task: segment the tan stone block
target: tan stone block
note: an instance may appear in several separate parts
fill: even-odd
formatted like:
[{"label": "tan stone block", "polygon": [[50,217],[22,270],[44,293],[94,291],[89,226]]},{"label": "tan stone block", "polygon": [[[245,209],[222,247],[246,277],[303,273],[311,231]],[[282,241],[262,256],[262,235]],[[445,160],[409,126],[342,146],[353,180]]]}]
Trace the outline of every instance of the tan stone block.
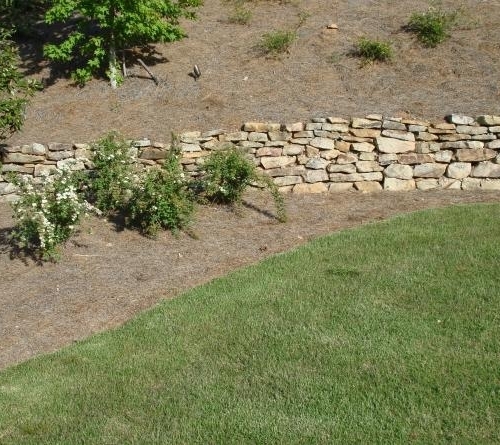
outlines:
[{"label": "tan stone block", "polygon": [[328,185],[323,182],[318,182],[316,183],[308,183],[296,184],[293,188],[293,193],[301,194],[314,193],[324,193],[328,191]]}]

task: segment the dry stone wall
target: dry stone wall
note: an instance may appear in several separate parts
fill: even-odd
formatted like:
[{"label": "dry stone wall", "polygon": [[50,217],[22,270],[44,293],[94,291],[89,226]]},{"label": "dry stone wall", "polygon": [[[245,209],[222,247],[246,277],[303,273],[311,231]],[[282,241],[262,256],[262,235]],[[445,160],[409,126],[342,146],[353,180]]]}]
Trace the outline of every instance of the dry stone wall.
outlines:
[{"label": "dry stone wall", "polygon": [[[272,177],[281,190],[302,193],[337,192],[351,190],[367,192],[383,190],[474,189],[500,190],[500,116],[483,115],[476,118],[452,113],[441,122],[385,117],[373,114],[363,118],[342,119],[334,117],[318,118],[306,123],[299,122],[289,124],[248,122],[238,131],[213,130],[208,132],[192,131],[179,135],[183,169],[194,177],[202,171],[204,158],[213,151],[235,146],[243,149],[261,170]],[[4,200],[16,199],[15,187],[7,181],[6,172],[13,172],[40,177],[64,166],[74,170],[92,169],[92,152],[90,144],[34,143],[29,145],[1,147],[2,175],[0,179],[0,197]],[[147,140],[130,141],[132,153],[139,163],[146,166],[160,165],[171,145]]]}]

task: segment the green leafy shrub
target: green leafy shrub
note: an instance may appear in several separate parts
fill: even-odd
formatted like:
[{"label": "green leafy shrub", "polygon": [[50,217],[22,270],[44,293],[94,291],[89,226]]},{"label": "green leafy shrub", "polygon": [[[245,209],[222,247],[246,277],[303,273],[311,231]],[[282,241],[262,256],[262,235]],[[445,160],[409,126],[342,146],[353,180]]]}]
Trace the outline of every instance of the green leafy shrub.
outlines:
[{"label": "green leafy shrub", "polygon": [[393,55],[392,47],[389,42],[385,42],[381,41],[368,39],[363,37],[358,42],[356,48],[356,55],[362,58],[367,62],[382,61],[386,61],[391,59]]},{"label": "green leafy shrub", "polygon": [[73,175],[67,170],[61,170],[50,176],[44,176],[41,185],[35,186],[31,177],[21,176],[13,178],[13,182],[19,189],[20,199],[12,205],[16,223],[12,235],[13,240],[18,248],[31,251],[36,257],[46,260],[55,260],[58,256],[58,246],[70,237],[83,214],[90,210],[95,210],[78,194]]},{"label": "green leafy shrub", "polygon": [[228,150],[224,150],[212,152],[207,158],[204,164],[204,173],[201,179],[198,183],[198,189],[201,190],[205,198],[212,202],[228,204],[239,204],[242,200],[243,194],[247,187],[255,183],[268,189],[271,193],[275,202],[278,220],[285,222],[286,216],[283,197],[270,177],[258,173],[254,164],[246,158],[244,154],[236,148]]},{"label": "green leafy shrub", "polygon": [[296,32],[292,31],[284,30],[280,30],[268,33],[263,35],[260,43],[259,47],[264,53],[274,55],[280,54],[288,51],[291,45],[297,37]]},{"label": "green leafy shrub", "polygon": [[447,39],[450,35],[450,31],[456,21],[457,16],[457,12],[445,12],[440,9],[430,8],[425,13],[413,13],[407,26],[408,30],[415,33],[421,43],[428,47],[435,47],[440,43]]},{"label": "green leafy shrub", "polygon": [[87,182],[87,196],[90,201],[105,214],[123,209],[130,195],[134,177],[133,170],[133,161],[130,150],[130,145],[118,134],[113,132],[106,135],[92,146],[93,155],[94,171],[91,173]]},{"label": "green leafy shrub", "polygon": [[154,237],[160,229],[168,229],[175,233],[179,230],[187,227],[191,221],[194,208],[194,202],[179,161],[179,148],[174,144],[161,168],[152,168],[145,173],[138,184],[133,188],[132,195],[127,206],[128,224],[139,229],[145,235]]},{"label": "green leafy shrub", "polygon": [[16,47],[11,38],[12,33],[10,31],[0,28],[0,140],[9,136],[13,133],[21,129],[24,119],[24,113],[29,97],[33,95],[42,86],[37,81],[25,79],[23,75],[18,68],[18,52]]}]

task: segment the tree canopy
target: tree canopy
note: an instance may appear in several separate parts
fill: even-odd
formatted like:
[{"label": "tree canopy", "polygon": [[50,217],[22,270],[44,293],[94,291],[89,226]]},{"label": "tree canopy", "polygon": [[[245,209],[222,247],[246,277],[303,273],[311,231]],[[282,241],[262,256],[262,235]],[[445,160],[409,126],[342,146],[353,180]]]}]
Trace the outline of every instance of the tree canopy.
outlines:
[{"label": "tree canopy", "polygon": [[57,43],[47,44],[44,49],[45,55],[51,60],[63,62],[72,62],[76,65],[72,72],[73,80],[82,85],[98,73],[106,72],[114,88],[121,81],[116,57],[117,51],[137,46],[160,42],[169,42],[181,39],[185,34],[179,24],[180,18],[195,18],[194,9],[202,4],[202,0],[82,0],[54,0],[45,15],[45,21],[50,24],[59,22],[70,25],[68,33]]}]

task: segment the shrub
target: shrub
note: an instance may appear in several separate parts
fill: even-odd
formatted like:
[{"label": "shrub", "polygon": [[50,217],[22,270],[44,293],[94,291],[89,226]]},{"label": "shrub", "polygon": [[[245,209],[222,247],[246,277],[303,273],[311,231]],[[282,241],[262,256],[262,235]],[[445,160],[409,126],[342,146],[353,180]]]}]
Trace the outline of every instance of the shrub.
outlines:
[{"label": "shrub", "polygon": [[71,236],[82,215],[88,210],[94,209],[77,193],[73,176],[68,170],[58,171],[52,176],[44,176],[40,186],[35,187],[32,177],[22,176],[13,178],[13,182],[17,185],[20,193],[20,199],[12,205],[14,212],[14,218],[16,222],[12,235],[14,243],[20,248],[33,252],[34,256],[46,260],[55,260],[58,256],[57,247]]},{"label": "shrub", "polygon": [[435,47],[450,36],[450,30],[456,21],[457,12],[445,12],[439,9],[430,8],[425,13],[413,13],[407,26],[408,30],[415,33],[421,43],[428,47]]},{"label": "shrub", "polygon": [[363,58],[366,62],[382,61],[386,61],[392,58],[392,54],[393,55],[391,46],[389,42],[386,42],[364,38],[361,38],[357,44],[356,51],[356,55]]},{"label": "shrub", "polygon": [[296,38],[296,33],[293,31],[279,30],[273,32],[267,33],[263,35],[259,46],[266,54],[270,54],[275,55],[286,52]]},{"label": "shrub", "polygon": [[128,224],[139,229],[145,235],[154,237],[160,229],[168,229],[175,233],[179,230],[184,228],[190,223],[194,207],[192,195],[188,188],[179,160],[179,150],[174,142],[162,168],[153,168],[147,171],[138,184],[134,186],[130,200],[127,206]]},{"label": "shrub", "polygon": [[256,183],[268,189],[271,193],[275,202],[277,213],[277,218],[283,223],[286,219],[286,215],[283,197],[270,177],[258,173],[254,164],[246,158],[244,154],[236,148],[232,149],[212,152],[206,160],[204,164],[204,174],[198,184],[198,189],[202,191],[206,199],[212,202],[228,204],[232,205],[241,203],[243,194],[249,185]]},{"label": "shrub", "polygon": [[122,209],[125,205],[127,200],[130,195],[133,181],[133,161],[130,150],[130,145],[124,141],[124,139],[116,133],[113,132],[106,135],[92,146],[94,156],[93,161],[95,167],[89,178],[87,185],[87,195],[89,200],[98,208],[103,212],[108,213]]}]

